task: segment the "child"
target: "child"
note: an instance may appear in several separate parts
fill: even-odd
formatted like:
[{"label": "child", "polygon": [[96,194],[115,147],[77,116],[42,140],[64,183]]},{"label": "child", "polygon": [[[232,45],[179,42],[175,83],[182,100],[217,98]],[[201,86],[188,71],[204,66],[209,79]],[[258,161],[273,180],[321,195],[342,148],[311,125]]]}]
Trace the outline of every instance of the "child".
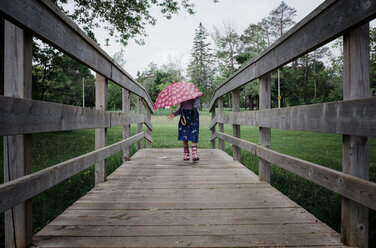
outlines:
[{"label": "child", "polygon": [[179,127],[178,141],[179,140],[183,141],[184,153],[183,159],[186,161],[190,159],[188,140],[192,142],[192,158],[194,162],[199,160],[197,153],[197,147],[199,132],[199,114],[197,109],[200,103],[198,96],[197,98],[193,99],[180,103],[180,109],[174,113],[172,112],[168,117],[169,120],[172,120],[176,116],[180,114]]}]

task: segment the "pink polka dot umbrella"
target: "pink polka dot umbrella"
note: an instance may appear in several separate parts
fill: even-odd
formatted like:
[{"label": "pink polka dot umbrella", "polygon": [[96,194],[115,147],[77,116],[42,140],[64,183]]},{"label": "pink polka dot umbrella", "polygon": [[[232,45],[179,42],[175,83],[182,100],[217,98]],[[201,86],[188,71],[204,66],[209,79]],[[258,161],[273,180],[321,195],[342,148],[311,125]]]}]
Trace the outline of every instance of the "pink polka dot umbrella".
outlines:
[{"label": "pink polka dot umbrella", "polygon": [[173,83],[165,88],[159,93],[154,105],[154,109],[157,109],[169,106],[172,106],[191,99],[194,99],[202,95],[203,93],[198,90],[193,83],[189,82],[173,82]]}]

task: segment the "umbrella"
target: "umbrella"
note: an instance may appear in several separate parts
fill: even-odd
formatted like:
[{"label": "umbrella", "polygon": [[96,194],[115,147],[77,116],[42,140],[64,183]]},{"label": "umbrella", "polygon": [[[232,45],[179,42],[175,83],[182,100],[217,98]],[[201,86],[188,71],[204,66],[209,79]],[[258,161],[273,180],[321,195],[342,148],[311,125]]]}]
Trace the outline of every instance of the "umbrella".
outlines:
[{"label": "umbrella", "polygon": [[194,99],[202,95],[203,93],[198,90],[194,85],[193,83],[189,82],[173,82],[173,83],[162,90],[159,94],[156,100],[154,105],[154,109],[157,109],[169,106],[172,106],[191,99]]}]

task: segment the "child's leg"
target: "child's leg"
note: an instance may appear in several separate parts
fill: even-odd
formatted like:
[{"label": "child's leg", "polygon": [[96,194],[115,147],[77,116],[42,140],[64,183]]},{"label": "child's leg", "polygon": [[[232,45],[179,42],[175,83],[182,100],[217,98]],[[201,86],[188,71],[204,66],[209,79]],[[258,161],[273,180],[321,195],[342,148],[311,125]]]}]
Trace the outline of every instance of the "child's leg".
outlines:
[{"label": "child's leg", "polygon": [[183,159],[185,160],[189,160],[190,158],[189,152],[188,141],[183,141],[184,153]]},{"label": "child's leg", "polygon": [[198,155],[197,154],[197,143],[192,142],[192,155],[193,161],[198,161],[199,159]]}]

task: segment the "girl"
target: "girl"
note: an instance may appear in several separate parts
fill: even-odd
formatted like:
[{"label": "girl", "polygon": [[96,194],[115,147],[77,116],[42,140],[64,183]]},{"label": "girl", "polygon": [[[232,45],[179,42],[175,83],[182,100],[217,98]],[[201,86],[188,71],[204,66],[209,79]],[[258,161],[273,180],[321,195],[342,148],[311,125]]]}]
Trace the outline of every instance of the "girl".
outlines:
[{"label": "girl", "polygon": [[185,161],[190,160],[189,148],[188,141],[192,141],[192,158],[194,162],[199,160],[197,153],[197,147],[199,132],[199,114],[197,109],[200,103],[198,96],[197,98],[193,99],[180,103],[180,109],[168,115],[168,118],[171,122],[175,116],[180,115],[179,125],[178,140],[183,141],[184,154],[183,158]]}]

